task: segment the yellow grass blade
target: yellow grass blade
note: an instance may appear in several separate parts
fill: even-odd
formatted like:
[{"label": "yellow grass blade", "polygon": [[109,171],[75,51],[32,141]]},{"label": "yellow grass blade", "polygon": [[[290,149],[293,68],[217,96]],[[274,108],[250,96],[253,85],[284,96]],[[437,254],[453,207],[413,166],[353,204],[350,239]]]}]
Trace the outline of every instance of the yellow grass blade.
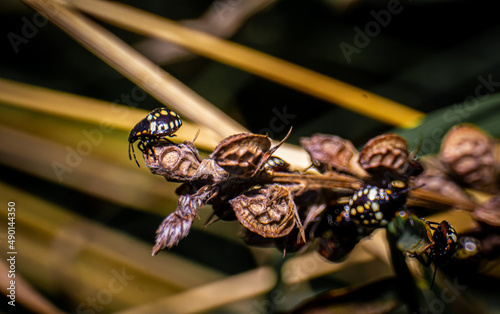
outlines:
[{"label": "yellow grass blade", "polygon": [[247,299],[270,291],[276,283],[277,277],[272,268],[268,267],[261,267],[217,281],[189,290],[168,297],[136,308],[131,308],[121,312],[121,314],[143,313],[174,313],[178,314],[183,313],[202,313],[215,308],[234,302]]},{"label": "yellow grass blade", "polygon": [[[139,241],[132,237],[83,218],[51,203],[38,198],[16,188],[0,183],[0,201],[5,204],[10,201],[16,201],[16,245],[18,245],[16,270],[32,283],[44,287],[45,291],[51,294],[64,294],[68,300],[75,302],[75,311],[78,303],[86,303],[89,297],[94,297],[105,289],[111,290],[113,301],[106,305],[106,312],[119,310],[149,302],[221,279],[226,277],[219,272],[164,251],[153,259],[150,255],[150,244]],[[0,224],[7,226],[7,211],[0,211]],[[1,252],[7,252],[7,241],[0,241]],[[122,274],[122,281],[117,283],[115,273]],[[114,289],[109,288],[112,280],[113,284]]]},{"label": "yellow grass blade", "polygon": [[172,42],[201,55],[241,69],[330,102],[392,125],[402,127],[415,127],[423,117],[423,113],[383,97],[277,58],[249,48],[183,26],[162,17],[118,3],[98,0],[70,0],[71,4],[83,11],[118,26],[146,35]]},{"label": "yellow grass blade", "polygon": [[[0,78],[0,103],[26,109],[33,110],[45,113],[95,124],[98,126],[103,125],[107,127],[128,132],[132,129],[134,125],[146,116],[147,111],[136,108],[94,99],[35,86],[21,83]],[[209,150],[213,149],[221,138],[209,128],[201,126],[185,121],[181,129],[176,133],[177,137],[172,140],[179,141],[191,140],[199,129],[200,133],[196,141],[196,145],[202,149]],[[127,139],[125,136],[124,145]]]},{"label": "yellow grass blade", "polygon": [[[166,182],[159,177],[148,174],[145,170],[139,171],[133,162],[129,162],[130,166],[124,167],[119,165],[111,158],[107,160],[98,154],[98,146],[92,147],[89,154],[85,156],[78,153],[78,143],[69,145],[62,144],[18,131],[4,126],[0,126],[0,163],[55,183],[61,184],[100,198],[126,206],[151,211],[163,215],[176,207],[176,196],[174,192],[176,184]],[[116,154],[128,157],[125,149]]]}]

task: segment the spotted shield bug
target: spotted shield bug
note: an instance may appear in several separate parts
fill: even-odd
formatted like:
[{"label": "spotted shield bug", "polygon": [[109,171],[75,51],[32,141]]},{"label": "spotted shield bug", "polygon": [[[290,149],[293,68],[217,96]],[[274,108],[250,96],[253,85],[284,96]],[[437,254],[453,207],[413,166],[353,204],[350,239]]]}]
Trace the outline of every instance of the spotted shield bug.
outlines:
[{"label": "spotted shield bug", "polygon": [[436,266],[440,266],[450,259],[450,258],[455,252],[456,247],[458,238],[457,233],[453,227],[445,220],[440,223],[434,222],[430,222],[423,219],[428,225],[431,230],[433,230],[432,237],[432,242],[427,249],[422,255],[425,255],[426,259],[427,260],[423,260],[421,255],[416,256],[425,266],[429,266],[433,262]]},{"label": "spotted shield bug", "polygon": [[137,141],[139,141],[137,146],[141,152],[145,153],[152,150],[147,146],[153,142],[167,140],[165,137],[175,137],[175,133],[182,125],[182,121],[179,115],[169,109],[163,108],[157,108],[150,112],[144,119],[137,123],[131,131],[128,139],[129,145],[129,159],[132,159],[131,151],[138,166],[140,166],[136,158],[133,144]]},{"label": "spotted shield bug", "polygon": [[386,226],[390,220],[394,217],[395,213],[405,205],[407,197],[407,193],[411,188],[402,189],[404,186],[401,181],[394,181],[394,183],[387,188],[381,188],[371,185],[367,185],[358,190],[350,197],[348,202],[344,208],[345,213],[353,221],[357,224],[369,229],[373,229]]},{"label": "spotted shield bug", "polygon": [[275,172],[288,172],[290,169],[290,164],[281,158],[276,156],[271,156],[266,162],[264,165],[264,169],[269,170]]}]

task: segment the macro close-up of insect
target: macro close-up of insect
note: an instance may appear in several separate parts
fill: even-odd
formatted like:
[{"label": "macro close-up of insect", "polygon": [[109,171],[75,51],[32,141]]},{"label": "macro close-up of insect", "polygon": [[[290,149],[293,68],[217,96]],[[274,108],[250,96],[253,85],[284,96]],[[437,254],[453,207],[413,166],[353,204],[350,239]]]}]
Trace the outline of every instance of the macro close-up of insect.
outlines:
[{"label": "macro close-up of insect", "polygon": [[165,137],[175,137],[175,133],[182,125],[182,119],[174,112],[165,108],[158,108],[149,113],[144,119],[137,123],[131,131],[128,139],[129,145],[129,159],[132,159],[131,151],[137,165],[139,166],[136,157],[134,149],[134,143],[139,141],[138,148],[143,153],[148,153],[148,147],[151,143],[163,140],[169,140]]},{"label": "macro close-up of insect", "polygon": [[0,197],[5,207],[0,213],[0,275],[1,313],[67,313],[280,314],[357,313],[361,314],[470,313],[500,313],[500,111],[499,24],[495,2],[453,1],[344,1],[209,0],[205,1],[5,0],[0,13],[3,33],[0,81]]}]

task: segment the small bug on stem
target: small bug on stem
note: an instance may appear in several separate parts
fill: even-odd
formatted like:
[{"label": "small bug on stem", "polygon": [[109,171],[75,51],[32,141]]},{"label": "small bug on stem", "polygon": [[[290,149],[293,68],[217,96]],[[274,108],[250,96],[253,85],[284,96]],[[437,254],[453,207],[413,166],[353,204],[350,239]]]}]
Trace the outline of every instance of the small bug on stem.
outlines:
[{"label": "small bug on stem", "polygon": [[349,216],[355,223],[367,228],[377,228],[386,226],[398,210],[405,206],[408,191],[422,187],[420,186],[405,188],[407,186],[401,181],[394,181],[389,184],[389,188],[381,188],[371,185],[367,185],[354,192],[345,205],[345,214]]},{"label": "small bug on stem", "polygon": [[437,268],[441,266],[447,262],[455,252],[458,238],[457,233],[453,227],[445,220],[440,223],[427,221],[422,219],[429,227],[433,231],[432,235],[431,242],[425,249],[423,253],[418,255],[414,254],[410,256],[418,259],[425,267],[429,267],[432,262],[435,266],[431,287],[433,286],[435,279]]},{"label": "small bug on stem", "polygon": [[169,109],[163,108],[157,108],[150,112],[144,119],[137,123],[131,131],[128,139],[129,145],[129,159],[132,160],[132,151],[136,164],[140,167],[136,157],[133,144],[137,141],[139,141],[138,148],[141,152],[154,154],[149,146],[152,143],[160,141],[169,141],[164,137],[175,137],[175,133],[182,125],[182,121],[179,115]]}]

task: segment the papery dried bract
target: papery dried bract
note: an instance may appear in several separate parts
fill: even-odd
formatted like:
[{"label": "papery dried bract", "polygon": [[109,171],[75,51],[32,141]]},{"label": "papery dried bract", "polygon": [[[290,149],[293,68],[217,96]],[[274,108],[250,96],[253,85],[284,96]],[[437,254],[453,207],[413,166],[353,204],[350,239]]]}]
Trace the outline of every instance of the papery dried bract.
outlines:
[{"label": "papery dried bract", "polygon": [[472,201],[470,196],[451,178],[443,172],[443,165],[436,157],[429,157],[425,159],[425,171],[415,179],[414,186],[422,186],[422,190],[432,191],[451,198],[461,203],[469,203]]},{"label": "papery dried bract", "polygon": [[169,181],[174,181],[179,182],[189,181],[195,173],[200,164],[200,158],[197,150],[193,143],[186,141],[186,142],[178,144],[166,142],[160,142],[150,147],[155,154],[144,154],[144,158],[148,167],[153,174],[164,176]]},{"label": "papery dried bract", "polygon": [[284,186],[276,184],[273,184],[253,189],[235,198],[230,201],[237,218],[241,224],[251,231],[267,238],[273,238],[282,237],[290,233],[296,224],[301,224],[296,219],[296,209],[291,192]]},{"label": "papery dried bract", "polygon": [[228,137],[219,143],[210,156],[216,163],[229,173],[237,175],[248,174],[252,174],[256,169],[264,155],[271,147],[271,140],[267,136],[248,133],[240,133]]},{"label": "papery dried bract", "polygon": [[170,248],[178,243],[182,238],[186,237],[189,232],[192,223],[194,219],[198,214],[199,208],[205,204],[213,193],[215,193],[215,186],[208,185],[204,186],[193,195],[180,195],[178,202],[178,206],[176,210],[164,219],[157,231],[156,243],[153,248],[152,255],[157,254],[162,248]]},{"label": "papery dried bract", "polygon": [[301,145],[308,153],[313,163],[318,169],[322,173],[329,171],[333,171],[344,172],[360,176],[365,176],[366,174],[357,162],[358,153],[353,144],[349,141],[337,136],[324,134],[316,134],[310,137],[303,137],[299,140]]},{"label": "papery dried bract", "polygon": [[197,170],[190,179],[193,181],[210,181],[215,183],[218,182],[222,182],[228,179],[229,175],[230,174],[221,167],[211,158],[206,158],[208,159],[203,159]]},{"label": "papery dried bract", "polygon": [[384,177],[389,172],[399,177],[404,177],[412,173],[409,173],[410,167],[410,158],[411,158],[406,140],[397,134],[383,134],[372,139],[367,142],[359,155],[359,163],[364,170],[376,177]]},{"label": "papery dried bract", "polygon": [[496,163],[495,148],[489,136],[481,130],[474,126],[469,124],[463,124],[454,127],[448,132],[443,140],[439,157],[448,167],[452,174],[464,184],[494,192],[497,190],[493,185],[496,175]]}]

